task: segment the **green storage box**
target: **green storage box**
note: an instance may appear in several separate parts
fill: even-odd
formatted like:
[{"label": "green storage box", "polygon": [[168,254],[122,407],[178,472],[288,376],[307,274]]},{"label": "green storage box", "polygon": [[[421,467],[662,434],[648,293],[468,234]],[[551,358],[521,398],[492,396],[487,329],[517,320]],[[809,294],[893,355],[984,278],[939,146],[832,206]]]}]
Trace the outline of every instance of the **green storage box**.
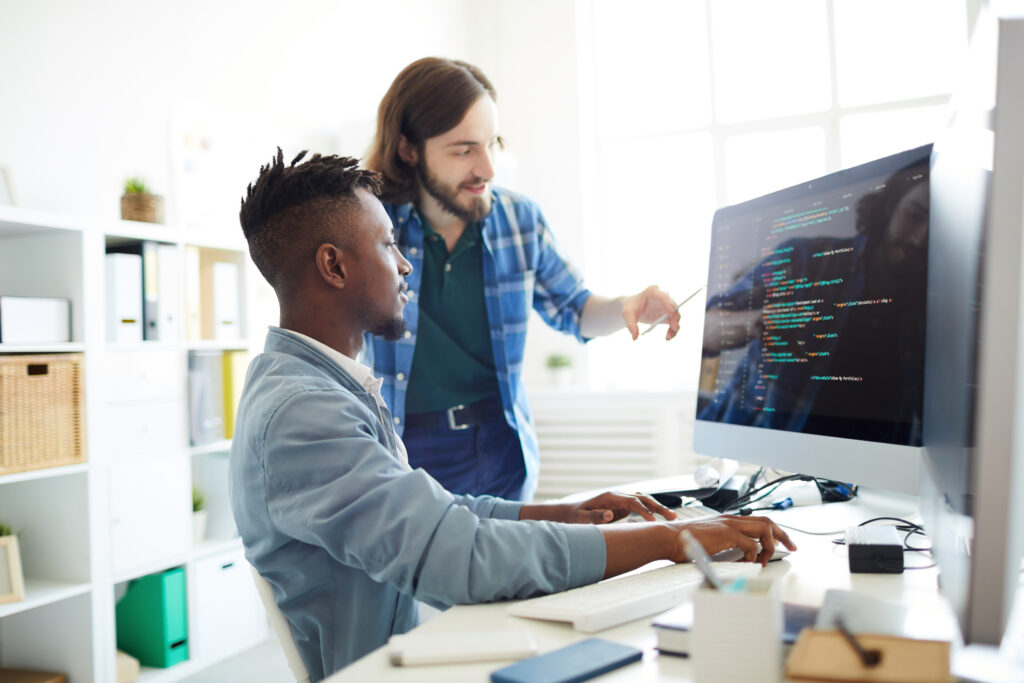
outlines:
[{"label": "green storage box", "polygon": [[184,569],[179,567],[157,574],[148,575],[130,582],[126,593],[116,605],[116,620],[117,648],[137,658],[142,665],[153,667],[168,667],[188,659],[188,636],[186,594],[186,578]]}]

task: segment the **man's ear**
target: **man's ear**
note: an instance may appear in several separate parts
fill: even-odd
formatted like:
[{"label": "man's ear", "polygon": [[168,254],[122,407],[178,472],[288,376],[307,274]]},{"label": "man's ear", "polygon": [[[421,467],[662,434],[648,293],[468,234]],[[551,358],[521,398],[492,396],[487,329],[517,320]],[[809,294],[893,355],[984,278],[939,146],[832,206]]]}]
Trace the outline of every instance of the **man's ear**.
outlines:
[{"label": "man's ear", "polygon": [[323,243],[317,249],[315,256],[317,271],[328,286],[338,289],[342,289],[346,286],[347,278],[347,273],[345,259],[345,253],[332,243]]},{"label": "man's ear", "polygon": [[404,135],[399,135],[398,154],[401,160],[410,166],[417,166],[419,154],[417,147],[410,142]]}]

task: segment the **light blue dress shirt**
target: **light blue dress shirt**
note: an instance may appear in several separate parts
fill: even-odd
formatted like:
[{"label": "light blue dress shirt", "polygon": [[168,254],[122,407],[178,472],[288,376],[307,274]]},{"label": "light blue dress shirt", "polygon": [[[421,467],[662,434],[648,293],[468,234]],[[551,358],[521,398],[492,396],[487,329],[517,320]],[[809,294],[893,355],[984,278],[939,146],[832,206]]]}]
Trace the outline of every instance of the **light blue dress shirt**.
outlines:
[{"label": "light blue dress shirt", "polygon": [[439,607],[523,597],[562,590],[600,580],[605,568],[605,543],[597,527],[517,520],[521,505],[491,497],[455,496],[446,491],[422,470],[411,471],[401,462],[389,411],[331,357],[296,333],[271,327],[263,353],[251,361],[240,402],[230,458],[229,497],[249,562],[268,580],[313,680],[319,680],[385,643],[391,634],[405,632],[418,624],[417,599]]},{"label": "light blue dress shirt", "polygon": [[[507,423],[519,434],[526,472],[523,495],[529,501],[536,489],[539,466],[537,439],[522,377],[527,325],[531,308],[551,327],[586,341],[579,333],[579,322],[584,305],[592,293],[584,287],[582,277],[566,259],[537,205],[524,196],[495,187],[492,193],[492,212],[481,221],[485,299],[500,393]],[[394,225],[396,241],[403,255],[413,266],[413,271],[407,279],[410,297],[404,314],[409,334],[395,342],[367,336],[363,358],[383,380],[382,394],[393,412],[396,429],[400,435],[404,428],[406,391],[414,354],[418,324],[418,294],[421,282],[424,232],[422,221],[413,204],[384,205]]]}]

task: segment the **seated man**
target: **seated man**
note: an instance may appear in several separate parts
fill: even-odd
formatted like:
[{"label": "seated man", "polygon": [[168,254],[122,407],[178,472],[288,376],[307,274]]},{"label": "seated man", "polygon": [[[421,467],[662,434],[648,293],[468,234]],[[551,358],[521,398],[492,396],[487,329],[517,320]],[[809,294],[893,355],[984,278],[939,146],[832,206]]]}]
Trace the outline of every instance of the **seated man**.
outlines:
[{"label": "seated man", "polygon": [[[411,470],[380,393],[380,381],[355,360],[366,332],[394,338],[402,332],[405,280],[412,268],[396,248],[392,225],[379,200],[380,182],[376,173],[357,168],[356,159],[315,156],[300,165],[304,152],[286,167],[280,150],[272,163],[264,167],[242,203],[240,218],[253,261],[276,292],[280,305],[280,328],[269,329],[264,352],[251,362],[240,402],[230,460],[230,497],[249,562],[268,580],[313,680],[321,679],[418,624],[417,599],[440,607],[557,592],[627,571],[657,559],[684,560],[679,523],[601,526],[571,522],[608,522],[635,511],[653,521],[652,510],[670,519],[675,515],[647,497],[605,494],[577,505],[524,505],[495,498],[451,495],[422,470]],[[766,518],[725,517],[686,524],[710,553],[740,547],[748,560],[766,562],[777,539],[792,548],[787,535]],[[758,540],[765,549],[755,558]]]}]

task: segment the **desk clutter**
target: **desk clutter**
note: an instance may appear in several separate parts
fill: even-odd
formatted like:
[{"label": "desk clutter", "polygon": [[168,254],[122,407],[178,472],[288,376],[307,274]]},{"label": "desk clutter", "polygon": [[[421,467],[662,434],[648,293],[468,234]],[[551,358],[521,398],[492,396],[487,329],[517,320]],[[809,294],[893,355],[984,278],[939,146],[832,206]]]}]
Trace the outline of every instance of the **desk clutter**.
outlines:
[{"label": "desk clutter", "polygon": [[[723,683],[747,681],[779,681],[784,670],[787,677],[798,680],[949,683],[951,644],[941,625],[923,623],[903,606],[845,590],[828,590],[821,608],[780,601],[780,582],[753,577],[733,577],[718,590],[705,584],[687,600],[651,620],[661,656],[685,656],[692,662],[693,680],[699,683]],[[541,656],[531,658],[527,670],[536,673]],[[536,678],[500,678],[494,675],[492,681],[541,680]],[[587,680],[579,677],[565,680]]]},{"label": "desk clutter", "polygon": [[[656,636],[657,648],[660,652],[674,655],[687,656],[691,654],[692,643],[691,634],[694,616],[694,606],[692,601],[688,601],[655,618],[652,623]],[[783,625],[781,635],[781,641],[784,653],[790,649],[803,629],[814,626],[819,611],[817,607],[783,602]]]}]

